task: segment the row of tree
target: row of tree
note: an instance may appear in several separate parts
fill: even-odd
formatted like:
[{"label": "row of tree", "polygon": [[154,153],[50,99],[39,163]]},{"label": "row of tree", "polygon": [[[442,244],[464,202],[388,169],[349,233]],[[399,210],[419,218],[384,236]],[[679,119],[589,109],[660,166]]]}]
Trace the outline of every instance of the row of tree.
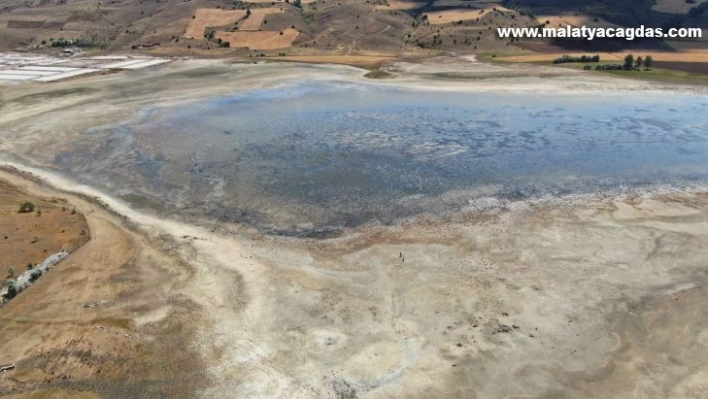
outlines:
[{"label": "row of tree", "polygon": [[72,47],[87,48],[98,47],[92,39],[85,39],[81,38],[77,39],[71,39],[59,38],[51,43],[51,47]]},{"label": "row of tree", "polygon": [[577,57],[572,56],[568,55],[564,55],[553,60],[553,64],[571,63],[576,62],[586,63],[591,62],[600,62],[600,56],[598,55],[588,56],[590,55],[584,55]]},{"label": "row of tree", "polygon": [[635,59],[632,54],[628,54],[624,60],[624,64],[622,65],[622,69],[629,70],[635,69],[639,69],[643,66],[645,70],[649,70],[653,63],[653,59],[651,55],[647,55],[644,59],[640,56]]},{"label": "row of tree", "polygon": [[[649,70],[653,63],[653,58],[648,54],[644,59],[640,56],[635,59],[632,54],[630,54],[625,57],[623,64],[600,64],[595,66],[594,70],[639,70],[643,66],[645,70]],[[586,64],[584,68],[586,70],[593,70],[592,66]]]}]

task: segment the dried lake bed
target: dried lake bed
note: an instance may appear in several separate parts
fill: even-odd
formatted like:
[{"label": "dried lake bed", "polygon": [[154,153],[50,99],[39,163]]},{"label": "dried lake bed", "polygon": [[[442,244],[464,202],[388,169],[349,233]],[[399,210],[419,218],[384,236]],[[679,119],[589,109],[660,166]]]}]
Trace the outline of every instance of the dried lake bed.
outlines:
[{"label": "dried lake bed", "polygon": [[202,355],[209,382],[194,392],[203,397],[699,397],[705,390],[708,320],[705,306],[708,257],[708,196],[703,184],[708,170],[708,120],[702,114],[708,99],[699,89],[648,86],[635,82],[593,80],[570,73],[550,79],[530,75],[459,82],[407,75],[394,82],[367,82],[356,69],[294,65],[234,65],[193,61],[172,64],[162,70],[7,90],[0,116],[2,157],[64,189],[98,197],[150,237],[171,237],[177,245],[172,253],[193,267],[191,278],[171,287],[197,303],[205,321],[199,323],[193,345]]},{"label": "dried lake bed", "polygon": [[109,124],[88,127],[54,148],[50,166],[139,206],[162,211],[255,226],[264,231],[289,235],[326,236],[367,223],[389,223],[422,213],[441,214],[461,210],[480,198],[523,199],[662,185],[681,185],[702,182],[708,177],[708,122],[702,115],[708,103],[705,95],[619,92],[611,93],[509,93],[426,91],[345,80],[294,78],[280,80],[276,85],[172,105],[146,105]]}]

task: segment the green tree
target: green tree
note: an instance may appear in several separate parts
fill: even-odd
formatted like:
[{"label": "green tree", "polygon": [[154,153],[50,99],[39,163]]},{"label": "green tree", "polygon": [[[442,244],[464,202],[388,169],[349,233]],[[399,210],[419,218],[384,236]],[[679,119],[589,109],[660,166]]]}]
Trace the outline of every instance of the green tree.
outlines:
[{"label": "green tree", "polygon": [[632,69],[633,67],[634,62],[634,58],[632,54],[629,54],[625,57],[624,62],[624,66],[623,64],[624,69]]},{"label": "green tree", "polygon": [[30,282],[34,283],[35,282],[41,277],[43,273],[42,272],[40,269],[35,269],[30,272],[30,279],[29,277]]},{"label": "green tree", "polygon": [[35,204],[29,201],[25,201],[24,203],[20,204],[20,207],[19,212],[22,213],[30,213],[34,211],[35,209]]},{"label": "green tree", "polygon": [[635,61],[635,69],[640,69],[643,64],[643,60],[641,56],[638,56]]},{"label": "green tree", "polygon": [[653,59],[651,55],[647,55],[645,58],[644,62],[645,70],[650,70],[651,67],[653,63]]}]

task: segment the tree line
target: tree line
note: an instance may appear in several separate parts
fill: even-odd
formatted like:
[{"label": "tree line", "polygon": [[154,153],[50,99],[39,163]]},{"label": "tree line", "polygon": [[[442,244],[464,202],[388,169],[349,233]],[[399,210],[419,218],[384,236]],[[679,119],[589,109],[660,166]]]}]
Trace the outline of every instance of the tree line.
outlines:
[{"label": "tree line", "polygon": [[553,60],[553,64],[571,63],[576,62],[586,63],[591,62],[600,62],[600,56],[598,55],[589,56],[591,55],[584,55],[577,57],[572,56],[568,55],[564,55]]},{"label": "tree line", "polygon": [[[606,64],[596,65],[594,69],[597,70],[640,70],[643,66],[645,71],[649,71],[653,63],[653,59],[651,55],[647,55],[647,56],[643,58],[639,56],[635,58],[632,54],[628,54],[624,59],[624,64]],[[585,68],[587,70],[592,69],[588,64]]]}]

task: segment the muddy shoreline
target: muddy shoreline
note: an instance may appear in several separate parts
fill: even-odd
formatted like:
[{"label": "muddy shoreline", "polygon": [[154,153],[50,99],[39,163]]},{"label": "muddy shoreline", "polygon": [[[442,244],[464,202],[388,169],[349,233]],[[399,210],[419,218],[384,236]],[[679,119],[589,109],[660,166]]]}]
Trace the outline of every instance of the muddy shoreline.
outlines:
[{"label": "muddy shoreline", "polygon": [[[334,386],[349,386],[363,397],[386,397],[389,389],[421,389],[431,395],[451,394],[471,376],[483,371],[476,366],[482,353],[506,353],[515,347],[519,373],[508,374],[508,378],[541,378],[554,389],[582,397],[589,393],[630,389],[629,380],[641,381],[641,375],[628,368],[626,347],[637,348],[646,362],[661,364],[659,342],[643,335],[647,315],[670,311],[675,320],[668,325],[658,320],[651,325],[654,333],[669,334],[690,318],[700,332],[708,319],[689,316],[702,307],[708,276],[701,265],[699,248],[708,245],[708,192],[667,189],[652,195],[633,193],[610,198],[603,196],[481,206],[455,220],[440,221],[422,217],[395,227],[371,226],[335,239],[313,240],[244,235],[223,229],[215,232],[130,211],[120,203],[86,187],[79,194],[118,213],[152,236],[173,239],[195,272],[189,285],[182,289],[212,317],[200,329],[202,353],[215,382],[204,389],[207,395],[232,390],[243,393],[256,387],[233,382],[220,375],[226,361],[245,375],[258,376],[278,385],[294,377],[299,380],[287,395],[302,396],[300,388],[315,389],[323,395]],[[292,331],[301,331],[307,335],[303,355],[318,358],[327,354],[310,352],[309,346],[325,339],[333,357],[350,359],[320,371],[337,370],[336,378],[323,386],[285,366],[276,376],[267,377],[238,359],[265,349],[258,339],[245,347],[235,343],[246,337],[268,333],[268,353],[279,348],[293,350]],[[361,374],[361,368],[375,361],[394,362],[398,339],[410,340],[409,357],[394,374]],[[688,363],[699,374],[698,349],[689,356],[677,342],[668,352],[687,363],[671,372],[686,376]],[[474,379],[479,395],[510,395],[522,393],[502,384],[493,389],[494,378],[487,383]],[[30,176],[71,192],[73,183],[33,170]],[[673,379],[662,382],[676,392],[692,392],[698,382],[680,383]],[[236,288],[234,303],[243,310],[222,309],[225,291]],[[229,354],[226,358],[218,336],[225,333],[219,326],[232,329]],[[374,310],[357,323],[347,315],[368,303]],[[538,356],[555,358],[552,369],[537,364],[537,372],[529,373]],[[391,323],[373,342],[354,331],[375,331]],[[424,383],[432,365],[441,384]],[[277,318],[252,319],[266,309],[281,315]],[[505,360],[485,360],[486,367],[509,367]],[[356,357],[369,350],[385,356],[381,359]],[[400,337],[381,335],[387,328],[402,329]],[[385,291],[394,294],[393,308],[384,305]],[[542,388],[529,386],[522,392],[543,394]],[[653,249],[640,244],[645,240],[659,240]],[[287,312],[296,312],[307,321],[296,322]],[[376,291],[365,293],[361,284],[374,284]],[[660,266],[665,256],[671,256],[673,266]],[[221,354],[217,363],[210,353],[218,347]],[[204,286],[210,286],[213,292],[205,298]],[[681,334],[686,345],[693,338]],[[554,370],[554,378],[540,370]],[[277,358],[288,365],[289,356]],[[675,245],[688,245],[682,253]],[[654,267],[652,278],[644,272]],[[583,280],[585,288],[572,283]],[[605,248],[599,256],[594,248]],[[295,285],[295,293],[284,287]]]},{"label": "muddy shoreline", "polygon": [[[269,235],[248,226],[136,209],[115,195],[126,182],[117,180],[102,188],[82,183],[81,169],[70,176],[53,168],[53,150],[67,141],[79,142],[89,128],[125,119],[147,104],[188,104],[195,99],[270,85],[282,68],[233,70],[214,62],[195,61],[132,75],[133,85],[125,85],[127,75],[98,77],[54,85],[10,88],[0,115],[0,150],[17,158],[4,157],[0,177],[43,192],[64,196],[79,204],[89,223],[93,239],[21,295],[52,295],[36,302],[17,298],[0,310],[0,317],[11,333],[0,353],[10,354],[19,368],[0,376],[2,394],[61,389],[68,398],[78,390],[120,398],[148,393],[167,397],[302,398],[343,396],[363,398],[416,397],[632,397],[700,398],[706,387],[708,344],[708,257],[708,191],[704,185],[658,186],[649,190],[627,189],[582,195],[542,196],[520,201],[481,196],[455,212],[403,218],[393,224],[367,223],[329,237],[306,238]],[[518,85],[488,79],[473,90],[574,90],[582,86],[611,91],[614,83],[578,82],[574,74],[567,78],[541,83],[536,78],[519,76]],[[304,79],[331,69],[294,67],[286,72]],[[625,81],[621,90],[657,90],[657,86]],[[118,368],[120,359],[131,359],[131,369]],[[360,79],[361,71],[346,68],[351,79]],[[426,78],[405,77],[422,85]],[[81,308],[106,299],[105,305]],[[48,334],[39,345],[34,337]],[[456,82],[441,85],[455,90]]]},{"label": "muddy shoreline", "polygon": [[[444,98],[449,90],[468,93],[469,111],[480,107],[472,93],[478,93],[482,102],[508,97],[533,98],[528,90],[553,91],[576,102],[582,97],[574,91],[606,97],[607,103],[622,98],[612,90],[631,96],[639,90],[657,98],[683,98],[686,92],[664,92],[662,86],[632,82],[601,82],[576,76],[572,71],[555,79],[538,79],[535,69],[503,68],[451,57],[413,64],[401,62],[388,66],[400,76],[390,81],[372,84],[362,77],[362,70],[351,67],[293,64],[230,65],[216,61],[178,61],[163,69],[62,83],[44,95],[32,86],[10,90],[0,118],[6,127],[0,151],[6,159],[60,173],[129,202],[134,207],[195,222],[202,220],[251,226],[270,234],[298,237],[332,237],[367,223],[392,225],[417,215],[446,216],[460,211],[477,198],[519,199],[597,191],[623,184],[621,176],[614,181],[603,181],[613,167],[607,165],[595,182],[587,158],[575,170],[536,185],[532,180],[549,176],[581,158],[583,150],[552,148],[570,137],[546,137],[553,132],[553,126],[499,125],[493,111],[465,117],[466,107],[448,119],[441,110],[410,104],[411,112],[437,112],[434,118],[419,117],[425,131],[404,117],[382,124],[388,114],[367,110],[346,119],[348,111],[321,109],[313,120],[307,120],[307,107],[297,104],[320,95],[314,87],[340,85],[353,91],[404,91],[402,98],[429,95]],[[624,130],[609,124],[597,127],[605,136],[570,138],[569,145],[586,148],[584,152],[611,149],[616,143],[634,139],[643,145],[662,140],[686,154],[691,154],[651,117],[662,109],[651,109],[627,122]],[[560,119],[577,118],[577,111],[561,112],[552,107],[531,112],[520,106],[501,116],[509,120],[555,114]],[[245,120],[246,115],[272,103],[271,95],[284,105],[269,110],[293,121]],[[485,82],[470,81],[464,84],[432,77],[438,71],[477,73]],[[576,151],[578,156],[559,158],[557,168],[541,151],[557,154]],[[624,157],[605,151],[605,160],[628,159],[633,146],[625,144]],[[453,134],[435,133],[434,125],[442,121],[456,129]],[[686,181],[667,175],[664,180],[690,184],[693,171],[688,172]],[[695,144],[697,132],[686,131],[687,145]],[[302,134],[313,124],[325,133]],[[223,116],[241,109],[249,110],[230,119]],[[626,185],[650,180],[652,176],[640,176]],[[685,100],[702,98],[700,88]],[[366,122],[364,127],[349,126],[353,121]],[[392,132],[397,124],[406,124],[399,133]],[[655,158],[639,152],[634,158]],[[562,125],[555,128],[572,130],[578,127]],[[183,119],[170,120],[171,112]],[[66,118],[66,113],[75,113],[77,118]],[[325,108],[329,101],[317,100]],[[285,113],[295,106],[297,113]],[[26,117],[35,111],[36,119]]]}]

